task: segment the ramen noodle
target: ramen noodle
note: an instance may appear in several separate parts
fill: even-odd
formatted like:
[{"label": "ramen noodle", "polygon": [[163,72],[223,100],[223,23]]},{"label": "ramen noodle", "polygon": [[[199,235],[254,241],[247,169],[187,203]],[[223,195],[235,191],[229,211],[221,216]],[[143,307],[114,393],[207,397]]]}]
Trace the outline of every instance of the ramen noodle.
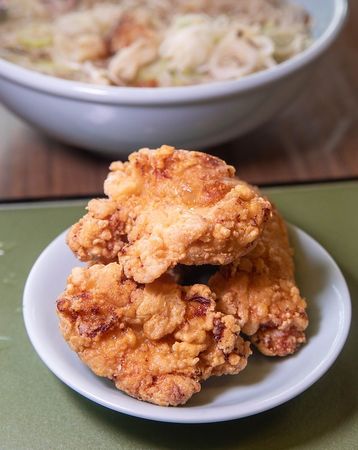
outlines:
[{"label": "ramen noodle", "polygon": [[105,85],[155,87],[190,85],[217,81],[236,80],[253,73],[273,67],[303,51],[310,43],[310,17],[304,9],[285,0],[156,0],[91,1],[61,0],[0,0],[0,57],[27,68],[46,74],[72,80]]}]

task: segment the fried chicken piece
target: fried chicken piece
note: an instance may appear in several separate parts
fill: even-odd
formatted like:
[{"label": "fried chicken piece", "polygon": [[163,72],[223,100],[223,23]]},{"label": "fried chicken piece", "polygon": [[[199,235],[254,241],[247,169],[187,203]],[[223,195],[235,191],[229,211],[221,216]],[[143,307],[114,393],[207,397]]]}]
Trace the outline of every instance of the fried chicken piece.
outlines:
[{"label": "fried chicken piece", "polygon": [[245,368],[250,351],[250,345],[239,336],[240,329],[235,317],[215,311],[215,296],[205,284],[181,288],[168,274],[149,285],[140,285],[126,278],[120,264],[112,263],[108,265],[94,265],[88,268],[75,268],[69,277],[66,289],[56,303],[62,334],[71,347],[95,374],[113,380],[117,388],[138,399],[165,406],[184,404],[192,395],[201,390],[200,382],[213,375],[236,374]]},{"label": "fried chicken piece", "polygon": [[294,265],[285,222],[275,210],[255,248],[238,262],[224,268],[213,276],[209,282],[209,286],[218,296],[218,309],[227,314],[231,314],[238,318],[243,333],[251,337],[251,342],[264,354],[270,356],[284,356],[294,353],[306,340],[304,331],[308,325],[308,318],[306,312],[306,301],[301,297],[294,278]]},{"label": "fried chicken piece", "polygon": [[218,158],[199,152],[180,150],[167,146],[155,150],[143,149],[130,155],[128,163],[117,162],[111,163],[111,171],[105,183],[105,192],[110,199],[91,201],[88,207],[88,214],[73,226],[68,236],[68,245],[82,261],[107,263],[118,259],[124,267],[126,276],[140,283],[150,283],[178,263],[186,265],[228,264],[251,250],[259,237],[270,214],[271,206],[254,188],[234,177],[235,169]]}]

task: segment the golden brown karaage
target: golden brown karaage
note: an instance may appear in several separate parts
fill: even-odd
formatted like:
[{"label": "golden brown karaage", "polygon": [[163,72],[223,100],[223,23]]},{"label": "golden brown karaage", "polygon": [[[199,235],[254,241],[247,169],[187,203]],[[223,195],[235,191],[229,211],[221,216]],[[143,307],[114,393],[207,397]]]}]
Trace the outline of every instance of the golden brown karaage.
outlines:
[{"label": "golden brown karaage", "polygon": [[308,318],[306,312],[306,301],[301,297],[294,278],[294,265],[285,222],[274,209],[273,214],[255,248],[236,263],[223,268],[209,280],[209,286],[218,295],[218,309],[224,313],[234,315],[239,321],[243,333],[250,336],[251,342],[264,354],[270,356],[283,356],[294,353],[302,343],[306,342],[305,331],[308,324]]},{"label": "golden brown karaage", "polygon": [[215,295],[205,285],[179,286],[168,274],[149,285],[140,285],[126,277],[120,264],[113,263],[106,265],[94,265],[88,268],[75,268],[69,277],[66,289],[56,302],[62,334],[71,347],[96,374],[111,379],[119,389],[138,399],[161,405],[177,405],[185,403],[192,395],[200,390],[200,382],[213,375],[236,374],[245,368],[251,347],[239,335],[240,328],[236,319],[232,316],[216,311]]},{"label": "golden brown karaage", "polygon": [[123,266],[126,276],[140,283],[150,283],[177,264],[194,265],[210,264],[219,265],[228,264],[249,252],[254,246],[270,215],[271,205],[252,187],[234,177],[235,169],[218,158],[199,152],[180,150],[167,146],[163,146],[157,150],[143,149],[130,155],[128,163],[116,162],[111,165],[111,171],[105,183],[105,192],[109,199],[93,200],[88,204],[88,214],[72,227],[68,236],[68,245],[82,261],[107,263],[119,260]]}]

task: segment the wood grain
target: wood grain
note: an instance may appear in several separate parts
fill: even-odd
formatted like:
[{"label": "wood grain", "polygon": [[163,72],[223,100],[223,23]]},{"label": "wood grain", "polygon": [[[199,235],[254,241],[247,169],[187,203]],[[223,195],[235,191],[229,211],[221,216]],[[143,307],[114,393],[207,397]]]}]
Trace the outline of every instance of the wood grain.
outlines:
[{"label": "wood grain", "polygon": [[[236,167],[240,176],[254,184],[276,183],[326,179],[335,179],[358,176],[358,2],[352,1],[350,5],[350,16],[339,39],[318,64],[309,81],[294,102],[284,111],[265,125],[243,137],[210,150]],[[0,106],[0,199],[87,195],[101,192],[110,160],[78,149],[63,145],[42,135]]]}]

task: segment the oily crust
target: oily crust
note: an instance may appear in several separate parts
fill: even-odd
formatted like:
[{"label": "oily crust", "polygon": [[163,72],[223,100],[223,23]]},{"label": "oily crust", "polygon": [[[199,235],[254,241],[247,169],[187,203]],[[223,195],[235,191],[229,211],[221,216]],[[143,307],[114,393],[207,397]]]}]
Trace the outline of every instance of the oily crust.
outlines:
[{"label": "oily crust", "polygon": [[104,185],[107,199],[92,200],[88,206],[88,213],[69,231],[68,244],[80,260],[95,263],[106,263],[118,261],[123,265],[126,276],[140,283],[150,283],[177,264],[194,265],[210,264],[219,265],[228,264],[249,252],[255,245],[270,215],[271,207],[269,201],[263,198],[255,188],[236,178],[234,168],[218,158],[199,152],[180,150],[167,146],[163,146],[157,150],[143,149],[130,155],[128,163],[117,162],[110,164],[111,171]]},{"label": "oily crust", "polygon": [[306,302],[301,296],[294,277],[294,266],[292,252],[289,242],[286,225],[278,212],[275,210],[255,248],[248,254],[229,266],[223,268],[210,279],[209,286],[218,296],[218,309],[224,313],[234,315],[239,321],[243,333],[250,336],[251,342],[264,354],[270,356],[285,356],[293,353],[306,341],[305,330],[308,325],[308,319],[306,311]]},{"label": "oily crust", "polygon": [[175,283],[174,279],[167,275],[149,285],[141,285],[127,278],[120,264],[111,263],[107,265],[96,264],[88,268],[75,268],[69,277],[66,289],[57,300],[57,309],[62,334],[70,346],[96,375],[112,379],[117,388],[138,399],[164,406],[184,404],[192,395],[200,390],[200,382],[213,375],[236,374],[245,368],[251,347],[239,335],[240,328],[235,317],[216,311],[215,295],[205,285],[181,286]]}]

